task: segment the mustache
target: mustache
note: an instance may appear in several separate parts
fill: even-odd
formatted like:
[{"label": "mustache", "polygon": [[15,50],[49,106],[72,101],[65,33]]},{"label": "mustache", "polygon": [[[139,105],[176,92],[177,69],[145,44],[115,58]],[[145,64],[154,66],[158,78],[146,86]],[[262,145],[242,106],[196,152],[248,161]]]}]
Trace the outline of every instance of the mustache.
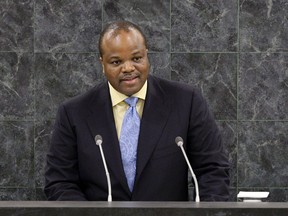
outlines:
[{"label": "mustache", "polygon": [[132,72],[130,73],[124,73],[120,75],[120,80],[130,80],[136,78],[140,76],[140,73],[138,72]]}]

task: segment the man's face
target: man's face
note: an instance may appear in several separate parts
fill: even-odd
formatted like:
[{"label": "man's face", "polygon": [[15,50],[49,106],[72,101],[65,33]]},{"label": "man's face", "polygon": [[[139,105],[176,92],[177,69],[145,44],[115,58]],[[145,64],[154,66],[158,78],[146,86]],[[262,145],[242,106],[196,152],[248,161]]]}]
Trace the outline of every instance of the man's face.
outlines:
[{"label": "man's face", "polygon": [[102,63],[103,69],[106,77],[110,83],[117,91],[126,95],[130,96],[139,91],[142,87],[147,79],[149,71],[149,63],[147,55],[147,49],[145,45],[144,40],[142,36],[138,31],[134,29],[130,29],[130,31],[128,32],[122,30],[115,36],[112,31],[105,34],[102,41],[102,57],[99,59]]}]

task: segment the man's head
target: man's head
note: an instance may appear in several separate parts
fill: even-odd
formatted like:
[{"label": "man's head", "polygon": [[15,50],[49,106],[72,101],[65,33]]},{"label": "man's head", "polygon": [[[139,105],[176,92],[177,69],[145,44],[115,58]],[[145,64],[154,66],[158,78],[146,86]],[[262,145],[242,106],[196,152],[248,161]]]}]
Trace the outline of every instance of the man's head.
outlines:
[{"label": "man's head", "polygon": [[149,71],[149,62],[147,54],[148,53],[146,39],[139,27],[132,23],[127,21],[121,21],[112,23],[105,27],[100,36],[99,43],[100,60],[106,77],[112,86],[119,92],[129,96],[139,91],[142,87],[147,79]]}]

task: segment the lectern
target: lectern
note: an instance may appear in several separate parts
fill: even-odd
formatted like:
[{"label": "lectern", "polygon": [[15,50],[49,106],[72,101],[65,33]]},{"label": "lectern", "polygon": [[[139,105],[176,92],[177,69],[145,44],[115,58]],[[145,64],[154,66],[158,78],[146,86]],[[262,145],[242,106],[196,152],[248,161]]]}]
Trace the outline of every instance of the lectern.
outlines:
[{"label": "lectern", "polygon": [[45,201],[0,201],[0,215],[15,216],[71,216],[138,216],[211,216],[229,216],[233,215],[248,216],[288,216],[288,203],[282,202],[266,202],[254,203],[232,202],[202,202],[198,203],[192,202],[110,202],[79,202],[63,201],[59,202]]}]

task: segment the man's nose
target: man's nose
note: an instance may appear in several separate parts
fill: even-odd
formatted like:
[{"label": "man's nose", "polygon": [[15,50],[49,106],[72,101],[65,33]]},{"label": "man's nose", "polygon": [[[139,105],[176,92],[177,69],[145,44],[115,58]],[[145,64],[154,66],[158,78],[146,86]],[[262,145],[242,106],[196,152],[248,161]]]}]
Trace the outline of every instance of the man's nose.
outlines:
[{"label": "man's nose", "polygon": [[123,72],[131,72],[135,70],[135,68],[133,62],[129,61],[125,61],[127,62],[124,62],[122,69]]}]

